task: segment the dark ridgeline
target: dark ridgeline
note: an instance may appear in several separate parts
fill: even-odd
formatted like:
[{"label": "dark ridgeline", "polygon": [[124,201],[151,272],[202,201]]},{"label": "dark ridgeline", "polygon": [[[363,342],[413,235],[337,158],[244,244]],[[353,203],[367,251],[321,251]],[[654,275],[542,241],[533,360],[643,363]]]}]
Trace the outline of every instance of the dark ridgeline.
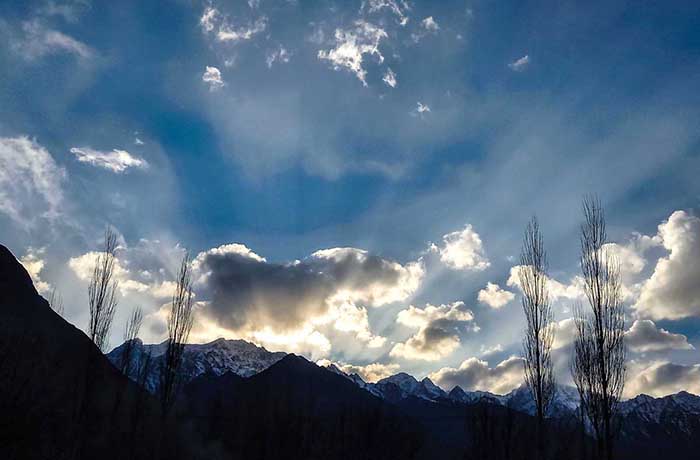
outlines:
[{"label": "dark ridgeline", "polygon": [[[36,291],[27,272],[6,247],[0,245],[0,371],[0,459],[153,459],[157,452],[164,458],[180,459],[191,458],[190,445],[171,422],[161,420],[157,401],[120,373],[105,357],[89,337],[60,317]],[[166,441],[158,445],[154,442],[161,432]],[[85,383],[89,381],[94,391],[88,391]],[[85,379],[89,369],[91,379]]]},{"label": "dark ridgeline", "polygon": [[[143,389],[149,370],[149,353],[130,364],[140,367],[130,381],[119,370],[123,362],[110,363],[88,336],[62,319],[35,290],[26,271],[6,248],[0,246],[0,375],[0,459],[234,459],[257,460],[331,459],[374,460],[394,459],[489,460],[530,460],[537,451],[537,419],[494,397],[460,401],[450,398],[460,392],[440,393],[432,401],[423,396],[404,395],[395,382],[382,385],[383,399],[365,390],[349,378],[290,354],[248,379],[231,373],[201,375],[185,385],[168,416],[163,416],[159,399]],[[655,460],[662,454],[673,454],[673,458],[690,458],[700,447],[700,398],[684,393],[662,398],[638,397],[623,404],[624,423],[615,451],[616,459]],[[594,439],[582,431],[574,412],[545,420],[547,441],[541,454],[543,458],[596,459]],[[86,392],[87,371],[96,391]]]}]

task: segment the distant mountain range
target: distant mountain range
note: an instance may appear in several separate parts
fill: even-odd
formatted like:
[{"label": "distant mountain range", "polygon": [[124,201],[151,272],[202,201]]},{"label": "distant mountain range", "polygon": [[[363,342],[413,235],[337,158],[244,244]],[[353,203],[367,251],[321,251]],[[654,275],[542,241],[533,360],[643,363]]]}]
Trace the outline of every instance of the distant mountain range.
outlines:
[{"label": "distant mountain range", "polygon": [[[151,355],[154,363],[142,388],[119,373],[124,344],[104,357],[84,333],[58,316],[35,290],[26,271],[6,248],[0,246],[0,375],[0,459],[72,458],[77,459],[167,458],[172,459],[321,460],[334,459],[371,460],[486,459],[531,460],[535,435],[531,400],[523,388],[502,396],[453,388],[448,394],[427,379],[419,381],[404,372],[371,384],[356,376],[344,374],[334,367],[324,368],[292,354],[274,353],[243,341],[218,340],[208,344],[187,346],[183,370],[185,384],[171,413],[162,414],[155,393],[165,344],[145,345],[139,341],[132,342],[135,362]],[[677,459],[695,458],[700,448],[700,398],[684,392],[663,398],[639,396],[622,404],[624,420],[615,460],[657,460],[662,455]],[[575,415],[576,399],[572,388],[559,390],[548,429],[547,458],[591,459],[592,439],[582,431]]]},{"label": "distant mountain range", "polygon": [[[393,403],[412,397],[435,402],[447,400],[465,404],[488,403],[504,406],[531,415],[535,415],[535,406],[527,388],[522,386],[505,395],[498,395],[484,391],[466,391],[457,386],[447,392],[436,385],[427,377],[419,381],[409,374],[401,372],[373,383],[365,382],[357,373],[347,374],[331,363],[326,369],[344,377],[371,394]],[[186,345],[181,372],[186,383],[208,373],[219,377],[229,372],[241,377],[250,377],[261,372],[288,355],[283,352],[272,352],[243,340],[218,339],[210,343]],[[648,422],[658,422],[669,410],[700,414],[700,397],[684,392],[658,399],[642,394],[621,404],[621,412],[626,416],[636,415]],[[146,345],[137,338],[133,346],[133,361],[138,364],[132,368],[130,377],[136,381],[139,364],[146,354],[150,353],[153,361],[146,385],[149,391],[156,392],[166,343]],[[549,411],[549,417],[556,418],[575,416],[579,406],[579,397],[576,388],[559,385]],[[126,344],[122,344],[106,356],[116,365],[120,364]]]}]

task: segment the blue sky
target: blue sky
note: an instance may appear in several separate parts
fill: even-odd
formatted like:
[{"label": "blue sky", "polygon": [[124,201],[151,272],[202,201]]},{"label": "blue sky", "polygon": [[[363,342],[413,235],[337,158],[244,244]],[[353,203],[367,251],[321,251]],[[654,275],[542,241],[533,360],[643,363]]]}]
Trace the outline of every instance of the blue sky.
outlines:
[{"label": "blue sky", "polygon": [[625,266],[631,351],[628,391],[661,394],[682,389],[700,392],[700,281],[700,181],[700,37],[696,2],[433,2],[374,0],[362,2],[248,1],[93,2],[85,1],[3,2],[0,12],[0,233],[47,292],[56,287],[64,298],[67,319],[82,328],[86,322],[86,270],[106,224],[119,232],[122,295],[111,342],[117,346],[128,311],[138,303],[147,311],[144,339],[161,341],[169,282],[185,247],[198,260],[198,321],[192,338],[241,337],[275,348],[335,361],[370,378],[401,370],[474,389],[505,391],[518,383],[520,335],[523,325],[517,286],[511,279],[526,221],[535,213],[541,221],[558,295],[554,300],[557,321],[561,322],[560,380],[567,380],[566,322],[575,303],[581,197],[596,192],[606,208],[610,237]]}]

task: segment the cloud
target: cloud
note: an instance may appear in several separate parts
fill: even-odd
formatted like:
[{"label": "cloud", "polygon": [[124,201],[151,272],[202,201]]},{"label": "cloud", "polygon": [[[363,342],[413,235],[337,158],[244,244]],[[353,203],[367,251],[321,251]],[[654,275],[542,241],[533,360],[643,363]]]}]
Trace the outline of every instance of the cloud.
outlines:
[{"label": "cloud", "polygon": [[489,347],[487,347],[483,345],[480,346],[480,352],[479,350],[480,355],[482,358],[490,356],[499,353],[503,352],[504,350],[503,346],[500,344],[496,344],[496,345]]},{"label": "cloud", "polygon": [[463,230],[449,233],[444,235],[442,245],[438,246],[433,243],[430,247],[431,251],[438,253],[442,262],[452,269],[480,271],[489,267],[490,263],[487,257],[480,237],[478,233],[474,231],[472,225],[468,224]]},{"label": "cloud", "polygon": [[88,45],[61,32],[48,28],[40,22],[36,20],[22,23],[23,37],[12,44],[14,50],[18,53],[25,59],[32,60],[44,57],[44,56],[63,53],[70,54],[82,59],[89,59],[93,57],[95,53]]},{"label": "cloud", "polygon": [[275,62],[284,63],[288,63],[291,57],[291,53],[286,49],[281,46],[279,48],[268,53],[266,57],[266,63],[269,69],[273,67],[272,66]]},{"label": "cloud", "polygon": [[35,287],[40,294],[45,295],[51,291],[51,286],[48,282],[41,280],[41,272],[45,266],[45,262],[43,256],[45,252],[45,248],[36,249],[29,247],[26,254],[20,258],[20,262],[29,274]]},{"label": "cloud", "polygon": [[200,253],[193,262],[197,290],[209,301],[202,313],[218,326],[233,331],[242,331],[254,335],[253,331],[264,331],[269,336],[291,334],[304,330],[314,332],[318,326],[330,325],[338,331],[351,333],[371,347],[381,346],[385,339],[370,333],[366,306],[375,307],[408,299],[418,288],[424,275],[424,268],[420,262],[410,262],[404,265],[376,256],[356,248],[336,248],[321,250],[302,260],[286,263],[270,263],[241,244],[229,244]]},{"label": "cloud", "polygon": [[529,65],[530,64],[530,60],[529,55],[525,55],[520,58],[508,64],[508,67],[512,70],[516,72],[521,72],[525,70]]},{"label": "cloud", "polygon": [[221,23],[218,31],[216,37],[218,41],[233,43],[252,39],[256,35],[266,30],[267,26],[267,17],[263,16],[253,22],[241,27],[235,28],[225,21]]},{"label": "cloud", "polygon": [[333,365],[343,372],[349,375],[356,374],[358,375],[366,382],[374,383],[384,378],[388,377],[397,373],[400,368],[399,364],[391,363],[387,364],[373,363],[363,366],[329,361],[331,360],[323,359],[316,363],[320,366],[325,367]]},{"label": "cloud", "polygon": [[331,62],[334,70],[338,71],[344,68],[355,74],[358,79],[362,82],[363,86],[367,86],[366,77],[367,71],[362,67],[364,55],[376,56],[380,64],[385,60],[379,49],[380,41],[388,36],[384,30],[368,22],[361,20],[355,21],[355,27],[351,29],[336,29],[335,34],[336,47],[329,50],[318,50],[318,58],[322,60],[327,60]]},{"label": "cloud", "polygon": [[567,318],[553,323],[554,331],[554,340],[552,345],[552,349],[557,350],[566,349],[574,343],[577,335],[576,323],[574,318]]},{"label": "cloud", "polygon": [[200,25],[205,33],[208,33],[213,31],[215,27],[215,23],[220,15],[219,11],[215,8],[211,6],[207,6],[200,18]]},{"label": "cloud", "polygon": [[426,104],[424,104],[419,101],[418,100],[416,107],[410,113],[411,116],[418,117],[423,117],[423,115],[431,112],[431,108]]},{"label": "cloud", "polygon": [[[127,295],[132,292],[138,292],[143,293],[149,291],[149,285],[143,282],[133,279],[132,274],[128,269],[124,267],[123,263],[118,257],[114,257],[113,280],[118,282],[118,286],[122,295]],[[75,257],[71,257],[68,262],[68,266],[78,278],[83,281],[89,281],[92,276],[96,262],[102,253],[92,251]]]},{"label": "cloud", "polygon": [[431,380],[447,391],[458,386],[467,391],[486,391],[496,394],[506,394],[521,385],[523,381],[523,358],[512,356],[490,369],[488,362],[475,358],[466,359],[458,368],[445,367],[429,375]]},{"label": "cloud", "polygon": [[368,14],[378,13],[385,9],[386,9],[396,16],[400,25],[405,26],[409,20],[407,13],[410,9],[409,5],[404,1],[398,2],[394,0],[368,0],[362,4],[361,10],[365,10]]},{"label": "cloud", "polygon": [[202,76],[202,81],[209,85],[209,90],[214,91],[221,88],[225,86],[225,82],[223,81],[221,73],[219,69],[215,67],[210,66],[206,66],[206,69]]},{"label": "cloud", "polygon": [[[568,284],[564,284],[552,278],[548,278],[547,285],[549,296],[551,301],[554,301],[562,299],[573,300],[583,300],[585,296],[584,289],[584,279],[580,276],[573,276]],[[521,290],[519,271],[521,266],[513,266],[510,270],[509,277],[506,283],[508,287],[516,287]]]},{"label": "cloud", "polygon": [[38,216],[51,220],[56,219],[61,213],[63,202],[63,195],[62,184],[66,176],[65,170],[57,165],[48,151],[34,140],[24,136],[14,138],[0,137],[0,213],[4,213],[20,226],[27,227],[32,226],[36,221]]},{"label": "cloud", "polygon": [[504,306],[515,298],[514,294],[501,288],[496,284],[488,282],[486,288],[479,291],[478,296],[479,303],[480,302],[487,305],[494,309],[498,309]]},{"label": "cloud", "polygon": [[688,365],[677,364],[665,361],[656,361],[651,363],[642,363],[634,362],[630,363],[628,374],[628,383],[625,389],[625,395],[630,398],[640,394],[645,394],[656,397],[661,397],[681,391],[687,391],[696,394],[700,394],[700,364]]},{"label": "cloud", "polygon": [[426,31],[430,31],[434,32],[439,30],[440,28],[438,24],[433,18],[434,17],[430,16],[425,18],[421,21],[421,25]]},{"label": "cloud", "polygon": [[393,72],[391,68],[388,68],[382,79],[383,82],[392,88],[395,88],[397,84],[396,74]]},{"label": "cloud", "polygon": [[411,306],[407,309],[400,311],[397,317],[397,322],[411,328],[415,328],[419,330],[405,342],[396,344],[391,350],[390,355],[410,360],[416,360],[435,361],[443,358],[453,352],[460,345],[460,335],[467,330],[478,331],[479,327],[474,322],[474,317],[472,311],[466,308],[462,301],[445,305],[435,306],[428,304],[425,308],[421,309]]},{"label": "cloud", "polygon": [[640,353],[653,352],[658,352],[674,350],[692,350],[695,348],[687,341],[687,337],[681,334],[672,333],[662,328],[658,328],[652,320],[636,320],[625,334],[625,343],[632,351]]},{"label": "cloud", "polygon": [[659,259],[650,278],[642,284],[639,297],[633,306],[639,316],[657,320],[662,319],[674,320],[700,316],[700,258],[700,218],[683,211],[675,211],[666,222],[659,225],[657,237],[669,254]]},{"label": "cloud", "polygon": [[415,43],[417,43],[428,34],[436,34],[440,29],[438,24],[431,15],[420,21],[419,30],[411,34],[411,37]]},{"label": "cloud", "polygon": [[143,169],[147,169],[149,165],[143,158],[136,157],[124,150],[114,149],[109,152],[96,150],[89,147],[73,147],[69,151],[74,154],[79,162],[85,163],[117,173],[122,173],[130,168]]}]

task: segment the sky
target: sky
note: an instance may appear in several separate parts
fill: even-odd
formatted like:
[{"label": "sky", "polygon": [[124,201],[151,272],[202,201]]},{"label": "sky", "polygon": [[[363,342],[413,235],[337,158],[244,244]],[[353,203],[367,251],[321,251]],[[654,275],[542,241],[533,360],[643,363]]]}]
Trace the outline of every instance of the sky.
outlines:
[{"label": "sky", "polygon": [[556,325],[554,358],[558,382],[569,385],[574,306],[584,303],[579,262],[582,197],[596,193],[605,208],[610,246],[621,262],[628,349],[626,397],[642,393],[659,396],[685,390],[700,394],[700,31],[698,2],[446,1],[373,0],[336,2],[292,0],[121,2],[59,1],[6,1],[0,4],[0,240],[22,260],[41,294],[61,293],[68,322],[86,328],[88,280],[107,225],[118,234],[119,303],[109,343],[119,346],[130,311],[139,305],[146,313],[141,335],[147,343],[164,340],[166,312],[179,262],[187,251],[191,255],[196,303],[191,342],[240,337],[271,349],[298,353],[374,380],[402,371],[431,379],[443,387],[506,393],[522,383],[521,343],[524,324],[517,273],[523,231],[532,215],[539,219],[549,257],[549,287]]}]

